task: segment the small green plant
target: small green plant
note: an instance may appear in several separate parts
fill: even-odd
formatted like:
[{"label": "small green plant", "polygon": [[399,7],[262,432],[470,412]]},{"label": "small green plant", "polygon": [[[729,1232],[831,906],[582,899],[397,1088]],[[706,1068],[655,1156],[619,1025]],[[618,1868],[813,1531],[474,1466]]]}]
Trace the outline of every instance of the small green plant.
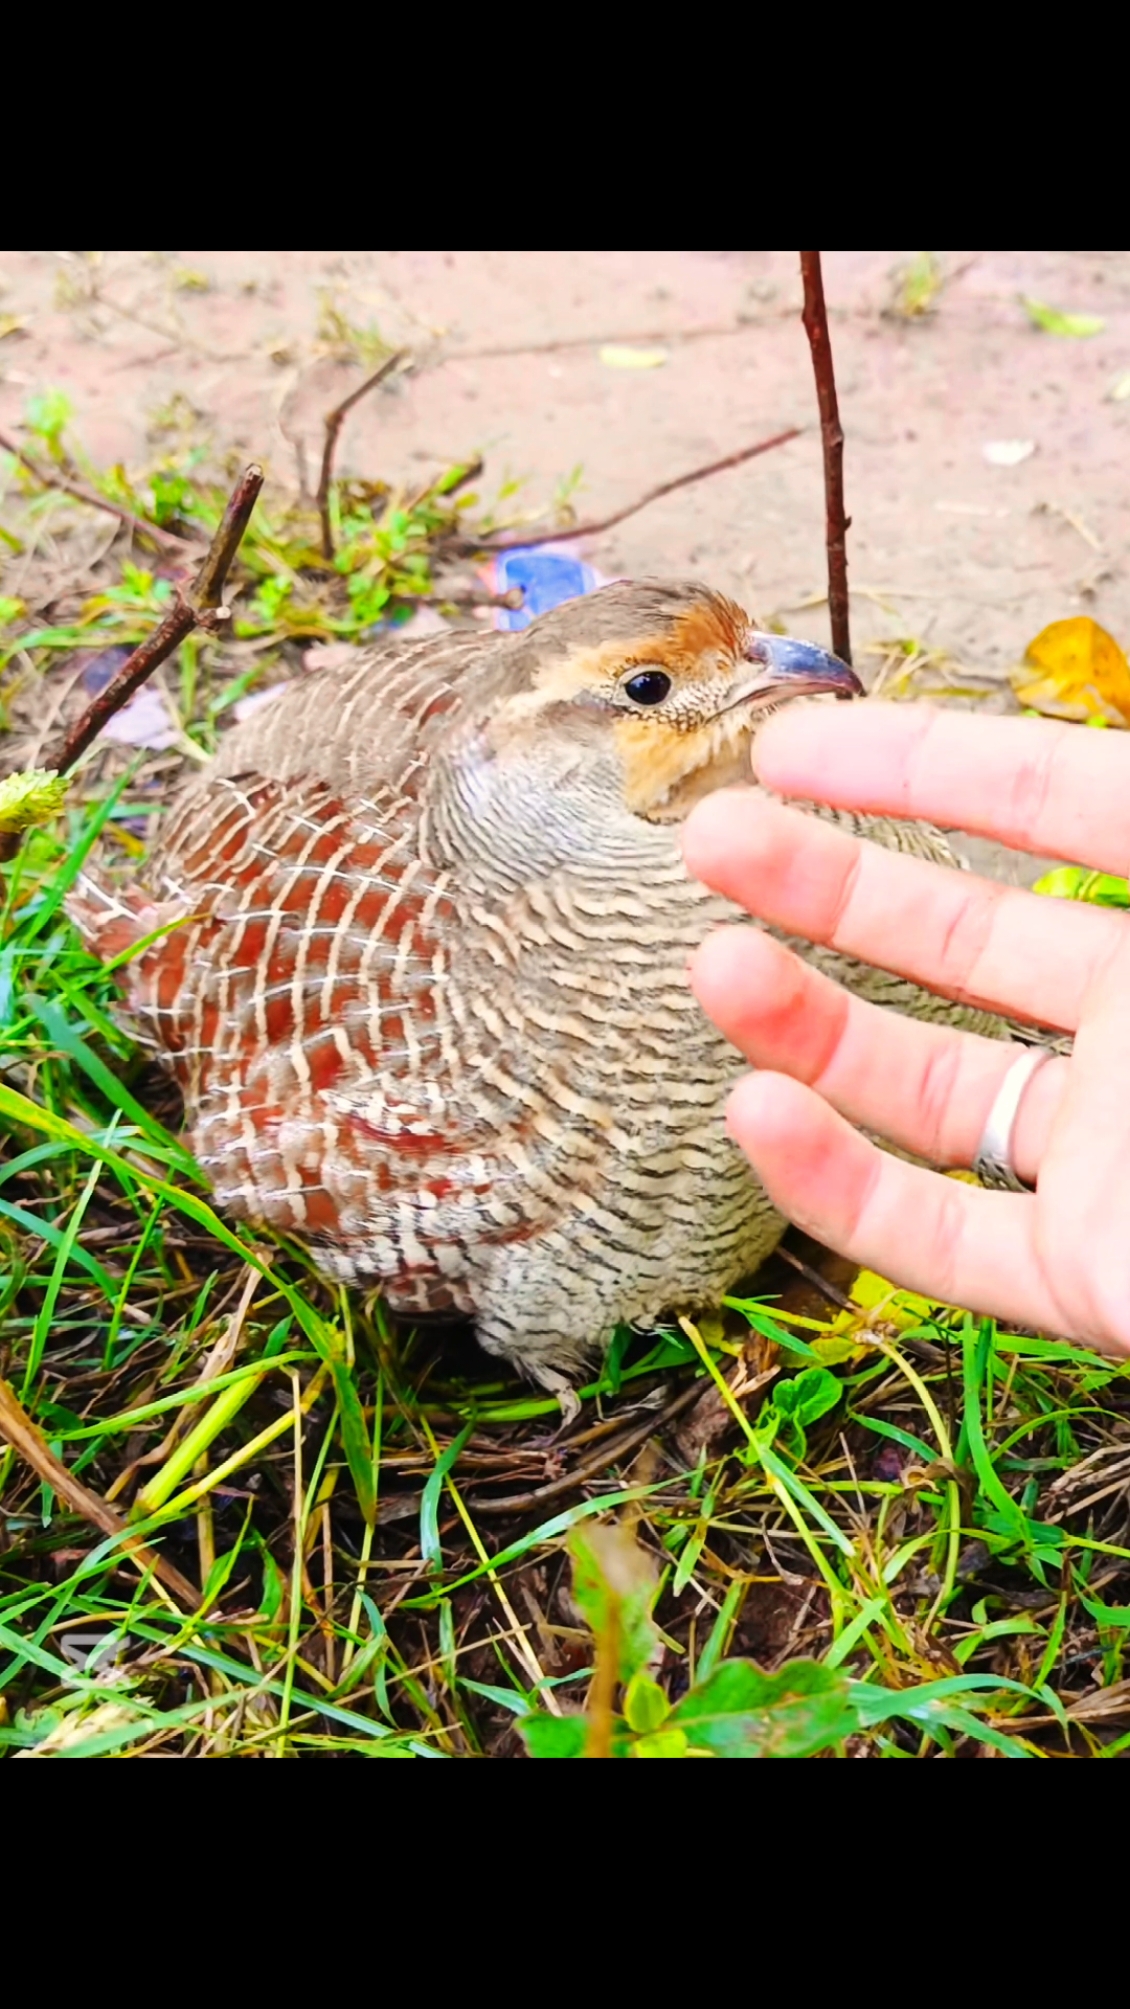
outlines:
[{"label": "small green plant", "polygon": [[903,320],[921,320],[936,311],[938,299],[945,283],[945,276],[939,260],[934,252],[922,251],[917,253],[896,271],[889,313]]},{"label": "small green plant", "polygon": [[29,399],[26,410],[26,421],[28,429],[53,462],[60,464],[68,458],[63,446],[63,434],[73,415],[73,408],[65,393],[55,388]]},{"label": "small green plant", "polygon": [[594,1638],[594,1668],[586,1708],[577,1714],[554,1714],[530,1707],[518,1724],[527,1751],[536,1758],[801,1758],[844,1749],[846,1741],[899,1718],[923,1728],[927,1737],[945,1743],[949,1733],[970,1734],[1010,1756],[1027,1756],[1022,1742],[977,1719],[972,1710],[991,1688],[1030,1694],[1021,1684],[963,1675],[895,1690],[852,1678],[837,1665],[798,1656],[769,1674],[748,1659],[719,1657],[732,1610],[720,1615],[688,1687],[675,1700],[654,1674],[665,1640],[652,1614],[660,1585],[655,1568],[625,1522],[574,1527],[568,1544],[573,1560],[573,1594]]}]

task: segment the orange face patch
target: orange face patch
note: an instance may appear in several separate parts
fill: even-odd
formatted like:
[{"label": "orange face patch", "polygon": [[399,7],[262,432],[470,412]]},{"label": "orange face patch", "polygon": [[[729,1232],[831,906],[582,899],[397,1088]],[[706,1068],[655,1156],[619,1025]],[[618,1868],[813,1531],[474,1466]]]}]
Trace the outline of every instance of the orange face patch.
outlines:
[{"label": "orange face patch", "polygon": [[623,768],[625,804],[634,814],[661,820],[676,820],[685,815],[698,795],[729,780],[748,780],[749,715],[736,708],[690,731],[649,719],[626,716],[617,720],[613,729]]},{"label": "orange face patch", "polygon": [[669,636],[657,658],[665,667],[686,670],[692,669],[702,657],[720,654],[732,660],[740,659],[750,623],[744,612],[731,601],[719,597],[691,605],[675,619]]}]

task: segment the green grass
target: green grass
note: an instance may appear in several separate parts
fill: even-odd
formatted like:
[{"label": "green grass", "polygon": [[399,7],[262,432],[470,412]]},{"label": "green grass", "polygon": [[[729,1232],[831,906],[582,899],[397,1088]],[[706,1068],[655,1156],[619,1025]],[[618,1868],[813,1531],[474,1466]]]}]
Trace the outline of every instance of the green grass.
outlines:
[{"label": "green grass", "polygon": [[[0,1448],[0,1751],[81,1754],[472,1756],[585,1750],[673,1757],[697,1750],[1119,1756],[1130,1740],[1130,1689],[1122,1665],[1130,1628],[1130,1373],[1065,1344],[999,1330],[859,1278],[847,1313],[773,1268],[720,1313],[616,1344],[564,1437],[556,1404],[502,1378],[463,1331],[393,1330],[378,1304],[328,1286],[297,1245],[221,1222],[182,1142],[167,1088],[116,1022],[113,978],[84,954],[62,912],[63,895],[91,844],[135,850],[166,797],[171,765],[104,751],[8,871],[0,932],[0,1373],[66,1473],[124,1518],[126,1535],[95,1524],[12,1448]],[[239,577],[234,643],[189,643],[170,676],[186,740],[206,752],[232,695],[309,634],[360,633],[373,608],[345,573],[300,563],[302,525],[267,513]],[[162,600],[160,576],[111,561],[59,608],[10,595],[4,657],[33,681],[78,648],[115,646],[145,632]],[[410,573],[352,523],[353,490],[337,499],[342,530],[369,540],[358,575],[404,607]],[[180,491],[119,479],[132,508],[213,514],[218,486]],[[28,553],[39,512],[75,509],[28,493],[4,522]],[[197,1589],[193,1610],[151,1568],[155,1554]],[[664,1410],[693,1382],[705,1406],[665,1421]],[[430,569],[440,532],[424,523],[418,537]]]}]

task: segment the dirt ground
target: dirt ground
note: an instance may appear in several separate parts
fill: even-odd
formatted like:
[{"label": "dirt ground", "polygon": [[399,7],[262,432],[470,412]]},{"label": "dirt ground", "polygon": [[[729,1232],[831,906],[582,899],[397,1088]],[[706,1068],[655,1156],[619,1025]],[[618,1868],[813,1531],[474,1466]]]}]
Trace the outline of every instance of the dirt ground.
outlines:
[{"label": "dirt ground", "polygon": [[[664,479],[792,424],[807,428],[793,444],[654,505],[592,543],[587,554],[607,574],[697,574],[799,632],[824,640],[823,497],[813,389],[795,252],[280,252],[3,253],[0,288],[0,427],[17,430],[29,396],[54,386],[71,398],[76,434],[94,461],[143,462],[182,425],[266,462],[271,479],[292,488],[316,473],[324,412],[362,379],[363,360],[331,353],[334,320],[412,348],[420,365],[358,405],[341,434],[339,469],[413,483],[438,463],[485,453],[485,494],[517,479],[522,505],[546,504],[576,466],[583,471],[573,499],[583,515],[605,515]],[[1082,610],[1130,640],[1130,403],[1111,394],[1130,365],[1130,253],[937,253],[943,281],[930,316],[911,322],[890,315],[894,273],[911,253],[826,252],[825,271],[845,435],[853,630],[857,654],[882,637],[915,637],[972,668],[1002,671],[1046,622]],[[1061,337],[1034,327],[1021,296],[1063,311],[1103,316],[1105,327],[1087,340]],[[665,362],[643,371],[609,367],[600,347],[625,340],[667,350]],[[1006,441],[1032,447],[1012,465],[993,464],[984,449]]]}]

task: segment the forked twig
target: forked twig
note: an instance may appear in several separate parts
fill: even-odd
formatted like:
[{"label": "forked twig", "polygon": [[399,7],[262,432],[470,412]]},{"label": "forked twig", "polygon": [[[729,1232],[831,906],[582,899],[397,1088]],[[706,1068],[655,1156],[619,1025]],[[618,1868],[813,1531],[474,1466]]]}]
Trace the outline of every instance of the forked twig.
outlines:
[{"label": "forked twig", "polygon": [[337,441],[345,418],[355,405],[394,371],[406,358],[408,351],[401,350],[388,357],[368,378],[327,414],[324,422],[325,436],[316,501],[322,528],[322,554],[328,560],[333,560],[334,548],[329,499]]},{"label": "forked twig", "polygon": [[67,731],[51,763],[59,774],[67,773],[109,720],[197,626],[214,630],[227,615],[221,604],[227,574],[238,550],[264,480],[263,468],[253,463],[246,468],[231,495],[223,517],[192,586],[186,593],[178,593],[173,606],[151,636],[136,648],[118,672]]},{"label": "forked twig", "polygon": [[[199,626],[214,631],[228,615],[222,604],[223,587],[264,481],[263,469],[254,463],[245,469],[230,497],[222,519],[191,587],[185,592],[177,592],[174,603],[153,633],[133,651],[119,671],[66,731],[48,764],[57,774],[66,774],[113,716],[166,658]],[[20,846],[20,832],[0,830],[0,862],[11,860]]]}]

